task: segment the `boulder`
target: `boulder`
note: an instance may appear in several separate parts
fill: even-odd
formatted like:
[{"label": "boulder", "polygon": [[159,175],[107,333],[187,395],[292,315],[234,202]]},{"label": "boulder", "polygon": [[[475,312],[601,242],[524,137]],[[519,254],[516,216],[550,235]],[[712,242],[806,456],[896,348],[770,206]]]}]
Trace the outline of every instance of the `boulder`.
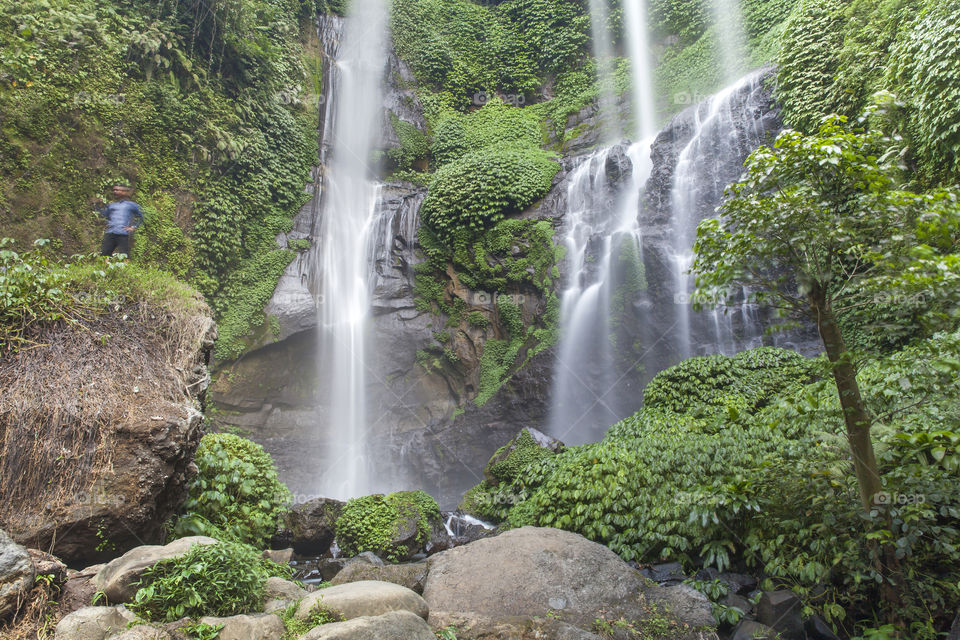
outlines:
[{"label": "boulder", "polygon": [[453,627],[456,631],[457,640],[499,640],[506,637],[512,640],[539,640],[546,638],[553,640],[603,640],[602,636],[561,621],[548,618],[515,616],[492,620],[484,616],[459,613],[451,613],[442,617],[442,623],[438,621],[437,628]]},{"label": "boulder", "polygon": [[0,529],[0,620],[16,612],[25,601],[34,584],[36,569],[33,559],[26,549],[12,540],[6,532]]},{"label": "boulder", "polygon": [[[198,296],[197,302],[171,325],[171,314],[116,316],[106,313],[92,319],[87,331],[79,333],[65,325],[49,327],[40,348],[24,350],[10,356],[0,386],[0,431],[7,430],[6,446],[0,458],[0,478],[20,477],[15,489],[2,487],[6,499],[0,502],[0,521],[11,536],[23,545],[51,552],[71,565],[85,566],[114,556],[138,545],[159,543],[165,533],[162,526],[182,505],[190,478],[197,471],[192,459],[202,434],[198,399],[210,381],[205,362],[217,333],[208,307]],[[34,442],[50,444],[34,450]]]},{"label": "boulder", "polygon": [[316,627],[303,636],[300,640],[435,640],[436,636],[424,620],[417,614],[403,610],[398,610],[375,616],[362,616],[342,622],[326,624]]},{"label": "boulder", "polygon": [[172,640],[172,636],[166,630],[147,625],[141,624],[133,627],[119,634],[110,636],[108,640]]},{"label": "boulder", "polygon": [[775,630],[765,625],[755,621],[747,620],[742,620],[733,630],[730,640],[777,640],[778,636]]},{"label": "boulder", "polygon": [[61,615],[67,614],[90,605],[94,596],[98,589],[94,581],[95,576],[104,565],[96,565],[79,571],[68,570],[66,580],[62,587],[59,602]]},{"label": "boulder", "polygon": [[[804,628],[806,632],[808,640],[839,640],[839,636],[835,633],[830,625],[819,615],[814,615],[804,621]],[[948,637],[948,640],[957,640],[956,638]]]},{"label": "boulder", "polygon": [[62,585],[67,577],[67,567],[65,563],[54,555],[35,549],[27,549],[35,566],[37,576],[47,576],[57,585]]},{"label": "boulder", "polygon": [[283,640],[285,633],[285,627],[283,621],[278,615],[263,613],[264,614],[240,615],[225,617],[202,617],[199,622],[210,625],[224,625],[219,633],[218,640]]},{"label": "boulder", "polygon": [[790,590],[779,590],[770,592],[763,592],[757,606],[757,620],[778,632],[784,640],[805,640],[805,634],[802,617],[802,603],[799,597]]},{"label": "boulder", "polygon": [[295,583],[278,577],[271,577],[267,579],[264,588],[264,593],[265,599],[270,600],[275,599],[296,601],[306,596],[308,592]]},{"label": "boulder", "polygon": [[730,572],[725,572],[718,575],[720,580],[729,586],[732,593],[742,594],[746,594],[757,588],[758,580],[754,577],[749,575]]},{"label": "boulder", "polygon": [[716,621],[712,613],[712,606],[706,595],[686,584],[677,585],[665,586],[658,585],[645,587],[643,591],[646,598],[660,608],[669,612],[678,619],[693,627],[715,627]]},{"label": "boulder", "polygon": [[55,640],[104,640],[110,636],[126,630],[128,623],[135,620],[135,615],[122,606],[108,607],[101,606],[93,607],[86,607],[73,612],[61,619],[56,627]]},{"label": "boulder", "polygon": [[344,505],[342,501],[326,498],[317,498],[307,502],[294,506],[287,515],[285,519],[285,526],[290,532],[293,549],[298,555],[309,556],[317,556],[322,555],[328,551],[335,537],[335,525]]},{"label": "boulder", "polygon": [[331,581],[331,585],[337,585],[361,581],[379,581],[397,584],[412,590],[418,594],[422,594],[430,566],[425,562],[398,564],[386,564],[375,565],[364,559],[354,557]]},{"label": "boulder", "polygon": [[287,565],[293,560],[294,550],[291,548],[284,548],[286,549],[274,550],[265,550],[262,555],[266,559],[281,565]]},{"label": "boulder", "polygon": [[424,597],[430,609],[430,624],[441,627],[450,618],[464,615],[495,621],[513,617],[527,618],[544,617],[549,611],[564,622],[589,630],[602,610],[618,619],[621,615],[628,620],[643,621],[650,618],[656,605],[660,616],[664,606],[672,607],[668,615],[676,625],[678,639],[700,626],[710,629],[704,637],[712,637],[714,624],[709,603],[700,593],[688,588],[646,586],[642,577],[608,548],[570,532],[549,528],[523,527],[438,554],[429,560],[431,567],[424,590]]},{"label": "boulder", "polygon": [[109,602],[128,602],[134,597],[138,588],[136,584],[144,570],[160,561],[174,558],[184,555],[194,544],[218,544],[217,540],[203,536],[194,536],[176,540],[166,545],[148,545],[135,548],[107,564],[95,575],[94,582],[98,589],[104,592]]},{"label": "boulder", "polygon": [[[330,581],[353,559],[343,558],[324,558],[319,561],[318,565],[318,570],[323,580]],[[381,559],[379,564],[383,564]],[[371,553],[370,555],[376,556]]]},{"label": "boulder", "polygon": [[347,620],[365,616],[376,616],[393,611],[407,610],[425,619],[428,614],[428,605],[422,597],[410,589],[390,582],[374,581],[359,581],[328,587],[310,594],[301,601],[296,614],[297,619],[306,620],[315,608],[322,608],[339,613]]},{"label": "boulder", "polygon": [[484,474],[488,482],[494,485],[504,482],[511,482],[519,471],[531,462],[537,460],[554,455],[563,450],[564,446],[562,442],[530,427],[523,429],[509,442],[494,453],[484,469]]}]

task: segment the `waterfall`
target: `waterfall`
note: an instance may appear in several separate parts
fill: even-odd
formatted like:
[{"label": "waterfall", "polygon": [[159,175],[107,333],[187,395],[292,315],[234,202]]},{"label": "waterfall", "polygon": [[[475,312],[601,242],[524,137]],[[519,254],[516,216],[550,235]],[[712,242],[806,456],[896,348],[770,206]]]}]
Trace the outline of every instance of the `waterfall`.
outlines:
[{"label": "waterfall", "polygon": [[748,66],[748,54],[740,7],[739,0],[712,0],[713,21],[717,32],[717,42],[720,67],[723,80],[728,84],[734,82]]},{"label": "waterfall", "polygon": [[626,36],[631,64],[632,94],[635,128],[639,139],[653,139],[656,133],[656,119],[653,94],[652,65],[649,56],[649,40],[647,26],[647,0],[626,0],[623,6]]},{"label": "waterfall", "polygon": [[704,219],[713,215],[727,185],[739,177],[740,166],[732,166],[731,159],[743,158],[764,141],[764,130],[749,110],[750,97],[762,90],[763,71],[752,73],[716,94],[694,109],[694,135],[679,154],[673,174],[670,198],[671,221],[670,226],[671,246],[668,258],[672,266],[675,318],[676,352],[681,359],[706,353],[730,353],[762,345],[762,329],[756,307],[746,303],[727,308],[719,307],[710,311],[694,312],[692,307],[695,284],[689,270],[694,259],[693,246],[696,239],[696,227]]},{"label": "waterfall", "polygon": [[309,270],[317,296],[319,339],[319,379],[325,383],[320,401],[326,412],[319,417],[322,449],[317,465],[317,494],[344,499],[367,493],[371,489],[367,437],[366,394],[366,347],[370,301],[370,260],[380,189],[369,162],[379,138],[382,113],[382,82],[387,62],[387,6],[385,0],[353,0],[339,40],[326,27],[338,18],[321,17],[321,35],[328,58],[332,60],[325,77],[326,93],[333,101],[326,106],[321,133],[321,159],[322,183],[315,241],[309,257]]},{"label": "waterfall", "polygon": [[621,136],[622,130],[617,107],[617,99],[614,75],[615,69],[613,47],[609,30],[607,0],[590,0],[589,4],[590,10],[591,34],[593,52],[597,67],[597,76],[600,92],[599,101],[599,110],[604,134],[603,139],[616,140]]},{"label": "waterfall", "polygon": [[623,274],[642,270],[641,235],[637,217],[641,191],[650,173],[649,140],[625,147],[621,144],[603,149],[585,157],[572,172],[568,182],[564,243],[566,247],[567,284],[561,298],[561,337],[555,369],[549,429],[551,435],[571,444],[579,444],[598,439],[608,427],[624,415],[623,400],[617,388],[626,373],[618,368],[611,319],[615,315],[614,302],[625,304],[636,292],[623,289],[630,286]]}]

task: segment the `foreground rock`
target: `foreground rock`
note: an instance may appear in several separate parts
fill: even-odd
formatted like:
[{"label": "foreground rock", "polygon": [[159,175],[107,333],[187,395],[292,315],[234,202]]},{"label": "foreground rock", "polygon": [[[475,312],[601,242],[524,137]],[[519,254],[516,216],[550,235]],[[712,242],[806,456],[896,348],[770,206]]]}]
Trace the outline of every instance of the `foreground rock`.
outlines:
[{"label": "foreground rock", "polygon": [[129,623],[135,620],[134,614],[121,605],[112,607],[87,607],[76,611],[66,616],[56,625],[55,640],[104,640],[108,637],[124,631]]},{"label": "foreground rock", "polygon": [[[710,604],[702,594],[693,595],[690,589],[677,590],[673,587],[646,587],[642,577],[607,548],[573,533],[551,528],[524,527],[439,554],[431,559],[431,568],[424,590],[424,598],[430,610],[429,621],[434,628],[467,623],[479,634],[493,623],[512,617],[529,619],[551,617],[585,630],[590,629],[601,613],[611,620],[625,619],[639,626],[656,616],[672,628],[675,639],[716,638]],[[458,626],[458,637],[483,637],[473,631]]]},{"label": "foreground rock", "polygon": [[331,581],[332,586],[362,581],[376,581],[387,582],[403,586],[421,595],[429,572],[429,565],[425,562],[401,564],[375,564],[364,558],[359,557],[351,560],[346,565]]},{"label": "foreground rock", "polygon": [[296,506],[288,513],[285,519],[285,524],[290,536],[294,551],[299,555],[312,556],[324,555],[329,549],[335,537],[335,524],[345,504],[337,500],[326,498],[317,498]]},{"label": "foreground rock", "polygon": [[389,582],[371,581],[359,581],[326,588],[312,593],[301,601],[296,614],[297,619],[307,620],[315,608],[322,608],[342,615],[346,620],[366,616],[377,616],[393,611],[409,611],[426,620],[428,613],[428,606],[422,597],[410,589]]},{"label": "foreground rock", "polygon": [[280,640],[284,637],[285,629],[284,623],[278,615],[268,614],[255,614],[251,615],[241,615],[226,617],[202,617],[199,622],[213,626],[224,625],[219,633],[218,640]]},{"label": "foreground rock", "polygon": [[186,495],[187,484],[194,470],[193,457],[201,436],[200,398],[209,381],[205,361],[217,333],[208,306],[198,299],[164,300],[140,303],[138,312],[96,314],[81,332],[65,323],[45,328],[41,345],[5,356],[0,372],[0,432],[6,433],[0,449],[0,525],[20,544],[54,553],[72,565],[94,564],[140,544],[158,542],[163,536],[162,524],[176,512]]},{"label": "foreground rock", "polygon": [[323,625],[315,628],[303,636],[300,640],[435,640],[435,635],[422,617],[408,611],[395,611],[376,616],[364,616],[342,622]]},{"label": "foreground rock", "polygon": [[33,586],[36,575],[35,565],[28,551],[22,546],[14,542],[6,532],[0,529],[0,620],[16,612],[25,600]]},{"label": "foreground rock", "polygon": [[136,585],[145,569],[160,561],[183,556],[194,544],[218,544],[217,540],[203,536],[194,536],[180,539],[163,546],[155,545],[148,545],[135,548],[107,564],[95,575],[94,582],[97,588],[104,593],[110,602],[127,602],[133,599],[138,588]]}]

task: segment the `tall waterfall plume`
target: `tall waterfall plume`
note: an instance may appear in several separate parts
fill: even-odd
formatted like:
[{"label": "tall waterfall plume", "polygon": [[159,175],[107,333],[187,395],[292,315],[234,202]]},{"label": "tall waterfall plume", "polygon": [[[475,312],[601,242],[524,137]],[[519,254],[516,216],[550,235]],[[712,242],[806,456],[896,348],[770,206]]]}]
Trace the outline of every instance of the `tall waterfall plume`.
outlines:
[{"label": "tall waterfall plume", "polygon": [[592,48],[597,67],[597,77],[600,93],[598,103],[604,136],[608,141],[618,139],[622,134],[623,130],[618,111],[615,81],[615,63],[613,43],[609,28],[609,12],[606,0],[589,0]]},{"label": "tall waterfall plume", "polygon": [[367,361],[366,344],[369,321],[369,248],[380,188],[368,163],[379,138],[382,103],[382,82],[387,61],[387,6],[385,0],[352,0],[340,42],[326,42],[327,53],[335,59],[325,78],[332,103],[327,105],[322,134],[323,177],[315,241],[310,258],[318,305],[319,334],[318,373],[323,387],[321,402],[323,415],[319,416],[322,452],[317,461],[318,495],[347,499],[371,490],[365,390]]},{"label": "tall waterfall plume", "polygon": [[654,92],[652,78],[652,67],[649,50],[649,37],[647,25],[647,0],[625,0],[623,7],[624,17],[624,26],[631,68],[633,114],[635,123],[634,130],[639,140],[652,140],[656,133],[656,114],[654,104]]},{"label": "tall waterfall plume", "polygon": [[737,307],[699,312],[693,312],[694,280],[689,273],[694,257],[693,248],[696,238],[696,228],[702,220],[713,215],[727,185],[739,177],[735,167],[731,172],[731,158],[742,158],[764,142],[764,132],[755,119],[745,112],[750,101],[743,99],[743,94],[751,95],[762,90],[763,72],[754,72],[722,90],[697,107],[694,113],[694,134],[680,153],[674,169],[670,200],[672,245],[669,257],[673,270],[673,281],[675,320],[675,350],[680,359],[707,353],[731,354],[743,349],[762,345],[762,329],[756,306],[745,303]]}]

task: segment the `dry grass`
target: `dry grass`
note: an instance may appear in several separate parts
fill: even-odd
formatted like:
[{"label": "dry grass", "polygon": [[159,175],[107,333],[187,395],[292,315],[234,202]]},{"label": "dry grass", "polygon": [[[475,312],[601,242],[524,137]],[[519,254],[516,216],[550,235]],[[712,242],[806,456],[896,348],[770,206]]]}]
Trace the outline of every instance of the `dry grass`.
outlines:
[{"label": "dry grass", "polygon": [[5,640],[51,640],[54,636],[56,624],[62,617],[58,604],[60,589],[57,585],[41,580],[34,587],[29,594],[27,603],[17,612],[13,618],[0,627],[0,636]]},{"label": "dry grass", "polygon": [[202,341],[210,329],[209,309],[198,297],[145,295],[71,323],[62,322],[33,328],[29,337],[34,346],[0,357],[0,513],[0,524],[12,531],[33,530],[42,525],[46,515],[77,502],[96,502],[98,481],[112,466],[111,433],[155,415],[184,417]]}]

